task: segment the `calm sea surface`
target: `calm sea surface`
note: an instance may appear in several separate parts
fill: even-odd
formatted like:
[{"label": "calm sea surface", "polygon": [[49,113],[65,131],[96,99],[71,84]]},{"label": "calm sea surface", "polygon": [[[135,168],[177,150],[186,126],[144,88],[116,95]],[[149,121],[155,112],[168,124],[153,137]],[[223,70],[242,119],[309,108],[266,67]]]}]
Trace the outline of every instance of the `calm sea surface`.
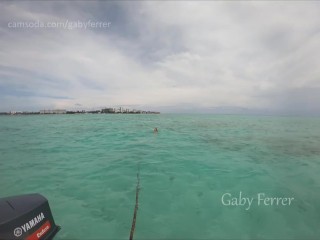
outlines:
[{"label": "calm sea surface", "polygon": [[[47,196],[57,224],[61,225],[62,229],[55,239],[128,239],[131,226],[135,201],[136,175],[140,165],[140,197],[135,235],[135,239],[315,239],[320,237],[320,118],[254,116],[184,115],[163,114],[157,115],[89,115],[0,116],[0,197],[37,192]],[[224,206],[221,200],[223,193],[229,193],[238,199],[240,191],[243,197],[255,198],[251,208],[247,211],[244,206]],[[271,197],[294,197],[290,206],[269,206],[257,204],[257,193],[263,193]],[[158,127],[159,133],[153,134],[153,127]]]}]

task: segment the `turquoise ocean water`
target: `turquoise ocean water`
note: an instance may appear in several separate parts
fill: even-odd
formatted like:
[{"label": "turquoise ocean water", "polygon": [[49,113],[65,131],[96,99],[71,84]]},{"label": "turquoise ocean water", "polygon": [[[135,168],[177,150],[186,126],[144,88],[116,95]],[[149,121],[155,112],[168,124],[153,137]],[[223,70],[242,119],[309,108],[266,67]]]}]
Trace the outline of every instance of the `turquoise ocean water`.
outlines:
[{"label": "turquoise ocean water", "polygon": [[[319,239],[320,232],[320,118],[216,115],[185,115],[171,114],[149,115],[89,115],[4,116],[0,117],[0,197],[21,194],[39,192],[47,197],[57,224],[61,225],[62,229],[55,239],[128,239],[130,231],[135,201],[136,175],[140,165],[140,198],[135,235],[135,239]],[[257,194],[262,193],[274,197],[295,197],[290,206],[270,206],[253,204],[248,211],[242,206],[223,206],[221,199],[223,193],[229,193],[238,198],[240,191],[244,197],[253,197],[257,202]],[[158,127],[159,133],[153,134],[153,127]]]}]

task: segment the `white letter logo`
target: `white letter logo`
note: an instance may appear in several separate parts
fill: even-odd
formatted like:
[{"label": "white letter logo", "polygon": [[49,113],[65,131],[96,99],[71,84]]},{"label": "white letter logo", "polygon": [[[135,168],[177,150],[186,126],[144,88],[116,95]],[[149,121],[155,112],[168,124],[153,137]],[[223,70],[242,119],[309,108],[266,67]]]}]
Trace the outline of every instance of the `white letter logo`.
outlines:
[{"label": "white letter logo", "polygon": [[19,227],[14,229],[14,234],[16,237],[20,237],[22,234],[22,229]]}]

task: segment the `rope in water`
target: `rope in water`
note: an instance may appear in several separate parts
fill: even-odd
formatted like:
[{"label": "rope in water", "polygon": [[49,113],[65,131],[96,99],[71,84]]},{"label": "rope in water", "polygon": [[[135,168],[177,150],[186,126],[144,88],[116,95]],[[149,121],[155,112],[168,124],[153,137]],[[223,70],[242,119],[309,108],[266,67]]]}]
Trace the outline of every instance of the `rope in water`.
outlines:
[{"label": "rope in water", "polygon": [[135,204],[134,213],[133,217],[131,230],[130,232],[130,236],[129,240],[133,240],[134,233],[135,229],[137,213],[138,209],[139,201],[138,203],[139,199],[140,183],[140,166],[138,169],[137,177],[136,194],[136,200]]}]

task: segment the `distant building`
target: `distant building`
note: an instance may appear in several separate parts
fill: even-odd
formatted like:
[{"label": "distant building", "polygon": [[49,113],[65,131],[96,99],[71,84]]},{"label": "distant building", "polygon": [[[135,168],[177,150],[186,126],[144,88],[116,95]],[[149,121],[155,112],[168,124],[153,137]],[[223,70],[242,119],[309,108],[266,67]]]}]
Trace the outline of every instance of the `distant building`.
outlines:
[{"label": "distant building", "polygon": [[115,109],[111,108],[104,108],[106,109],[102,109],[101,112],[102,113],[115,113]]},{"label": "distant building", "polygon": [[58,109],[54,110],[40,110],[40,114],[65,114],[68,112],[64,109]]},{"label": "distant building", "polygon": [[101,112],[101,110],[93,110],[91,111],[87,111],[86,113],[96,114],[100,114]]}]

